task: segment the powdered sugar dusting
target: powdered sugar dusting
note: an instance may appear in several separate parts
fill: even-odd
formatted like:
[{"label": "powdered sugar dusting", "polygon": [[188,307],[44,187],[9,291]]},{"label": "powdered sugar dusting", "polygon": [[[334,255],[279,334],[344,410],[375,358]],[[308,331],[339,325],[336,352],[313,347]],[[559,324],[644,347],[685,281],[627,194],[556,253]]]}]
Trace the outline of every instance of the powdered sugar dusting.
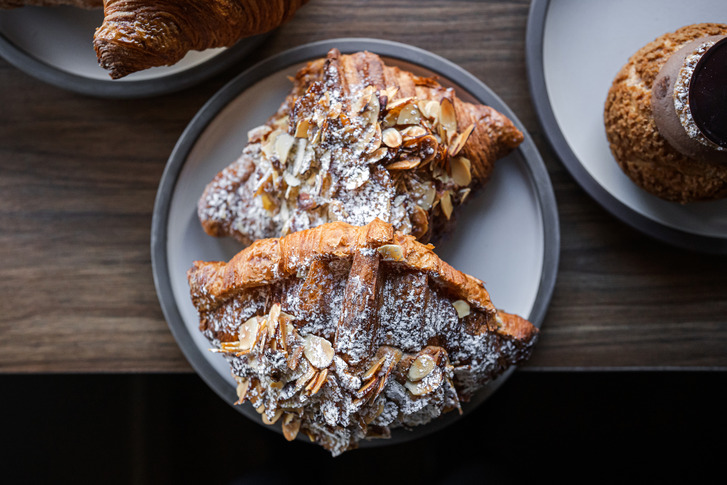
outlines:
[{"label": "powdered sugar dusting", "polygon": [[[281,421],[283,425],[300,419],[300,432],[306,433],[335,455],[356,447],[359,440],[390,436],[390,429],[423,425],[453,409],[509,366],[527,357],[533,342],[517,342],[490,329],[497,321],[473,308],[471,315],[459,318],[452,301],[436,280],[393,261],[380,261],[374,287],[370,276],[358,272],[361,261],[379,257],[377,251],[364,250],[353,265],[349,259],[338,258],[313,260],[295,276],[281,279],[268,286],[248,289],[218,304],[217,308],[200,311],[200,315],[208,324],[205,333],[215,347],[223,351],[246,399],[262,414],[265,422]],[[250,350],[237,342],[240,325],[255,315],[261,322],[256,342]],[[303,348],[310,339],[325,339],[336,348],[332,360],[316,354],[310,362]],[[436,367],[418,381],[410,381],[409,368],[417,357],[426,354]],[[346,314],[349,304],[359,312],[353,320]],[[326,369],[315,367],[311,362],[331,362]],[[311,286],[316,286],[321,292],[311,292]],[[348,300],[353,292],[359,296]]]}]

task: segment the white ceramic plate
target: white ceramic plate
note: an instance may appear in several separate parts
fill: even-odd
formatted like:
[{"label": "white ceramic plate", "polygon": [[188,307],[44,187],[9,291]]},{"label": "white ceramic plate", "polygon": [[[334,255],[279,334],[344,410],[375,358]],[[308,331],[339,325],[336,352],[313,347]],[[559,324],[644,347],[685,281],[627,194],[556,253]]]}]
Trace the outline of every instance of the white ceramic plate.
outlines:
[{"label": "white ceramic plate", "polygon": [[221,48],[190,52],[174,66],[157,67],[134,73],[118,80],[112,80],[107,71],[100,67],[92,44],[95,29],[101,25],[103,20],[103,9],[88,10],[67,6],[54,7],[26,7],[0,11],[0,53],[6,60],[27,73],[44,81],[72,91],[98,96],[123,98],[140,97],[166,93],[186,88],[215,74],[250,52],[261,42],[264,36],[242,40],[230,49]]},{"label": "white ceramic plate", "polygon": [[[209,351],[210,345],[198,330],[198,315],[190,300],[186,274],[194,260],[227,261],[242,248],[234,240],[213,238],[205,234],[197,218],[196,204],[206,185],[219,171],[238,158],[247,140],[246,131],[261,124],[278,109],[291,87],[290,78],[306,61],[324,56],[334,46],[344,53],[366,50],[380,54],[386,62],[423,75],[438,75],[442,84],[454,86],[461,98],[490,105],[507,115],[523,131],[522,125],[508,108],[482,83],[462,69],[430,53],[406,45],[369,39],[338,39],[303,46],[283,53],[252,68],[229,83],[202,108],[184,132],[170,158],[161,181],[155,207],[152,231],[152,259],[157,292],[171,330],[191,364],[213,389],[229,403],[235,402],[235,385],[224,357]],[[471,201],[459,215],[456,231],[436,251],[454,267],[484,280],[497,307],[528,317],[539,328],[545,314],[555,282],[559,250],[559,228],[554,196],[546,170],[532,141],[526,133],[525,142],[508,157],[498,162],[492,178],[481,195]],[[507,376],[502,376],[465,406],[465,412],[483,401]],[[424,432],[418,429],[414,432],[396,431],[392,441],[406,439]],[[235,407],[258,423],[259,415],[248,405]],[[452,413],[425,428],[430,431],[451,421],[456,413]],[[371,443],[382,444],[393,442],[386,440]]]},{"label": "white ceramic plate", "polygon": [[617,72],[637,50],[660,35],[693,23],[710,22],[727,23],[727,3],[723,0],[697,0],[686,3],[682,0],[611,0],[602,2],[571,0],[534,0],[531,6],[527,35],[527,60],[531,91],[538,115],[551,144],[569,171],[588,193],[614,215],[647,234],[678,246],[710,252],[727,253],[727,200],[682,205],[665,201],[639,188],[621,170],[613,158],[609,148],[603,123],[603,109],[608,90]]}]

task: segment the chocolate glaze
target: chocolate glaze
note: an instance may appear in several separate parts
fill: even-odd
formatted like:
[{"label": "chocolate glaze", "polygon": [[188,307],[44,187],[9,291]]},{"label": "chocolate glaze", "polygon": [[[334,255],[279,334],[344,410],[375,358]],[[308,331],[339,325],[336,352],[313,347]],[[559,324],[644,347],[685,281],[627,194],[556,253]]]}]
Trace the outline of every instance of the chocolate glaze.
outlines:
[{"label": "chocolate glaze", "polygon": [[[724,80],[724,64],[715,68],[714,64],[725,61],[727,50],[724,46],[725,36],[711,36],[697,39],[688,43],[671,55],[656,77],[652,86],[651,108],[654,120],[660,133],[672,147],[691,159],[713,163],[727,163],[727,147],[712,138],[725,140],[725,90],[724,86],[718,86],[718,79]],[[681,70],[687,60],[700,46],[709,41],[716,42],[699,60],[689,81],[690,92],[685,100],[691,109],[694,73],[700,72],[699,86],[695,91],[695,99],[699,107],[699,125],[696,121],[692,123],[696,128],[691,136],[682,124],[675,106],[675,88]],[[701,69],[696,68],[706,56],[718,43],[720,46],[713,62],[709,62],[711,54]],[[698,140],[694,133],[704,139]],[[710,136],[702,131],[709,130]]]},{"label": "chocolate glaze", "polygon": [[716,43],[704,54],[697,64],[691,79],[689,94],[689,102],[693,118],[701,133],[712,142],[727,149],[727,37]]}]

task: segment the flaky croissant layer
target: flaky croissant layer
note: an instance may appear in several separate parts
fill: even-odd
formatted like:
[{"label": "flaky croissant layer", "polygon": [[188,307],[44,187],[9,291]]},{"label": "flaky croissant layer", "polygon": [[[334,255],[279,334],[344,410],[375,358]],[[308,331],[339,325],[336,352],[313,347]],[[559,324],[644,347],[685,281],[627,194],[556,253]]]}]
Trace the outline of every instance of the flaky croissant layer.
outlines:
[{"label": "flaky croissant layer", "polygon": [[182,59],[188,51],[231,46],[240,39],[270,31],[289,19],[307,0],[181,0],[176,1],[122,0],[106,0],[104,10],[104,22],[94,35],[94,46],[101,66],[109,71],[112,78],[117,79],[137,71],[157,66],[171,65]]}]

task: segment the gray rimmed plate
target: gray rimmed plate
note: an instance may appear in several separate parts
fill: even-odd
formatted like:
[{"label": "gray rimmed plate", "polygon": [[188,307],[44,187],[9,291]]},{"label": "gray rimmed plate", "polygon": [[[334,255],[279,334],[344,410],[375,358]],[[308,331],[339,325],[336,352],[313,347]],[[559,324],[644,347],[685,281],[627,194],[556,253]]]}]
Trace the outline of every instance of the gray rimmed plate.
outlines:
[{"label": "gray rimmed plate", "polygon": [[[524,127],[506,105],[482,82],[456,65],[429,52],[403,44],[373,39],[334,39],[306,45],[289,50],[258,64],[231,81],[204,105],[184,131],[170,157],[161,180],[154,209],[151,242],[153,270],[158,297],[171,330],[185,355],[195,370],[217,394],[230,404],[237,400],[234,381],[224,358],[209,351],[210,345],[198,330],[198,315],[190,300],[186,274],[194,260],[227,261],[241,249],[237,241],[213,238],[205,234],[197,218],[196,204],[205,186],[216,174],[239,156],[247,140],[246,131],[261,124],[278,109],[291,87],[289,78],[308,61],[325,56],[330,49],[337,48],[344,54],[365,50],[379,54],[387,64],[396,65],[420,75],[436,75],[442,84],[454,87],[462,99],[487,104],[507,115],[524,133]],[[545,166],[530,137],[525,132],[525,140],[519,148],[498,163],[487,187],[458,214],[458,226],[446,243],[436,248],[437,253],[456,268],[483,279],[496,305],[505,310],[525,316],[536,326],[541,326],[555,284],[559,253],[559,226],[555,198]],[[399,442],[439,429],[458,417],[458,413],[450,413],[427,425],[411,431],[394,430],[391,440],[376,440],[361,444],[367,446]],[[511,373],[512,369],[475,395],[474,399],[463,407],[465,414],[487,399]],[[235,408],[259,424],[259,414],[247,403]]]},{"label": "gray rimmed plate", "polygon": [[103,20],[102,9],[88,10],[66,6],[52,7],[25,7],[8,10],[0,10],[0,55],[17,68],[45,82],[77,93],[108,98],[139,98],[169,93],[190,87],[220,72],[249,54],[259,45],[266,36],[262,35],[241,40],[232,47],[190,52],[175,65],[152,68],[135,73],[118,80],[112,80],[107,72],[99,66],[92,42],[95,29],[101,25]]},{"label": "gray rimmed plate", "polygon": [[586,2],[575,0],[533,0],[529,14],[526,43],[527,65],[531,93],[540,122],[554,150],[570,173],[589,195],[615,216],[635,228],[655,238],[680,247],[706,252],[727,254],[727,200],[694,203],[683,205],[662,200],[639,188],[621,171],[610,152],[603,123],[603,111],[607,93],[618,71],[639,48],[663,34],[693,23],[710,22],[727,23],[727,4],[722,0],[697,0],[687,4],[680,0],[610,0],[606,2]]}]

